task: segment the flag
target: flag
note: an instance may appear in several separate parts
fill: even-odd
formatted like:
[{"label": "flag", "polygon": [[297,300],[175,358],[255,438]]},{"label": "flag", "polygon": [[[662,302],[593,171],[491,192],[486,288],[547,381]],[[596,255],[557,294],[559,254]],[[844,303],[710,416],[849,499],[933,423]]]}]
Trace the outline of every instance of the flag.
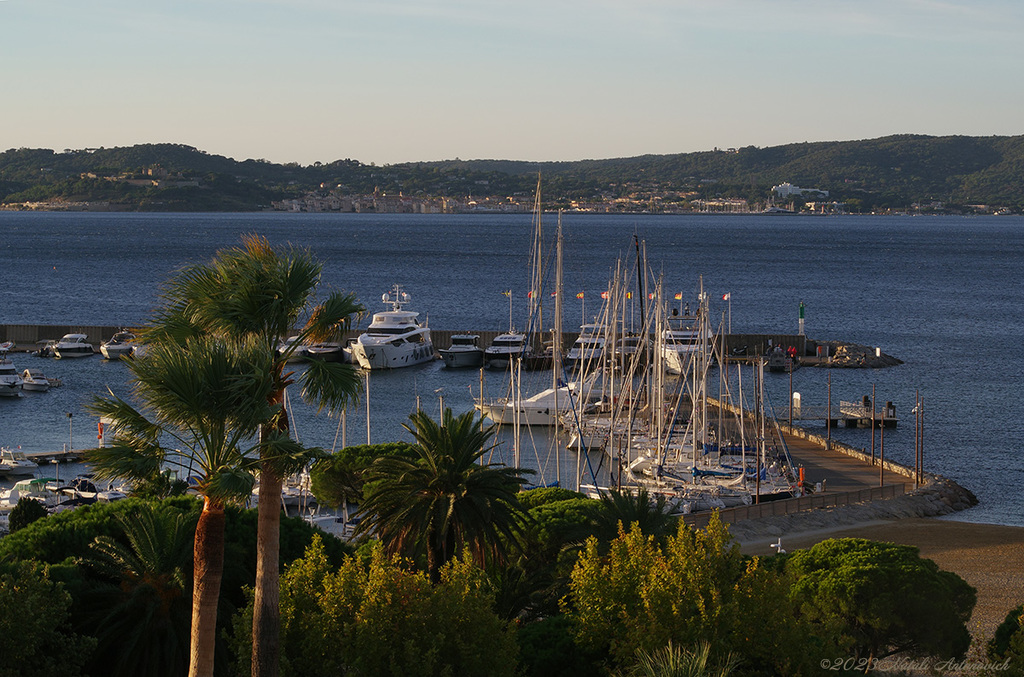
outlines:
[{"label": "flag", "polygon": [[607,291],[603,291],[600,295],[602,299],[607,299],[609,296],[609,292]]},{"label": "flag", "polygon": [[504,291],[501,293],[507,297],[510,297],[511,295],[511,291],[509,290],[505,291]]},{"label": "flag", "polygon": [[682,300],[682,294],[683,293],[679,292],[674,295],[674,299],[677,300]]},{"label": "flag", "polygon": [[576,298],[579,299],[583,299],[584,297],[584,292],[580,292],[576,294]]},{"label": "flag", "polygon": [[731,297],[731,293],[726,293],[722,296],[722,300],[725,301],[729,301]]},{"label": "flag", "polygon": [[528,291],[527,297],[529,298],[533,298],[534,294],[534,292],[532,291]]},{"label": "flag", "polygon": [[626,298],[628,299],[632,299],[632,294],[631,292],[627,292],[626,294]]},{"label": "flag", "polygon": [[551,292],[550,292],[549,296],[552,297],[553,297],[557,296],[557,292],[553,292],[555,291]]},{"label": "flag", "polygon": [[648,295],[648,299],[651,300],[652,300],[655,298],[655,294],[653,293],[649,293]]}]

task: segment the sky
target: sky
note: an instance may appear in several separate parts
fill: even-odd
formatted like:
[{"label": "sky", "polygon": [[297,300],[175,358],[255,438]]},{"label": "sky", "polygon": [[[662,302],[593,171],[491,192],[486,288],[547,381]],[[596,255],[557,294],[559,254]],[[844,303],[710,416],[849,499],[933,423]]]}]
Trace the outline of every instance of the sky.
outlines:
[{"label": "sky", "polygon": [[0,148],[76,149],[176,142],[228,157],[305,165],[347,158],[377,164],[462,158],[563,161],[691,152],[721,148],[872,138],[901,133],[984,136],[1024,134],[1024,3],[1015,0],[351,0],[0,0]]}]

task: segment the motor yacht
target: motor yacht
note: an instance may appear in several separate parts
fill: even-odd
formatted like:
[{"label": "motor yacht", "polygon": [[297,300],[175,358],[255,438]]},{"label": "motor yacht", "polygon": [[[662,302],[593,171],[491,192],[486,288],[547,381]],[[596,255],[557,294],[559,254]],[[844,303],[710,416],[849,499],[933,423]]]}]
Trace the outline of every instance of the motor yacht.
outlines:
[{"label": "motor yacht", "polygon": [[20,397],[22,392],[23,380],[19,375],[14,365],[7,357],[7,352],[10,346],[5,343],[6,347],[0,346],[0,396],[7,397]]},{"label": "motor yacht", "polygon": [[100,351],[104,359],[111,360],[115,360],[132,355],[134,346],[135,335],[129,331],[123,330],[115,333],[108,341],[101,342]]},{"label": "motor yacht", "polygon": [[23,383],[23,391],[45,392],[49,390],[51,386],[49,379],[47,379],[39,369],[25,369],[21,376]]},{"label": "motor yacht", "polygon": [[451,343],[449,347],[438,351],[447,368],[467,368],[480,367],[483,362],[484,351],[479,345],[479,335],[471,334],[454,334],[451,338]]},{"label": "motor yacht", "polygon": [[53,350],[54,354],[58,359],[71,358],[92,357],[95,353],[93,345],[88,342],[86,334],[66,334],[54,345]]},{"label": "motor yacht", "polygon": [[603,357],[605,352],[606,334],[606,327],[602,324],[582,324],[578,337],[566,355],[565,360],[566,366],[573,369],[578,369],[585,366],[590,367],[596,366]]},{"label": "motor yacht", "polygon": [[508,368],[511,360],[529,358],[532,352],[531,348],[528,344],[526,335],[513,330],[498,335],[492,340],[491,345],[484,350],[483,358],[484,366],[489,369],[502,370]]},{"label": "motor yacht", "polygon": [[410,300],[410,296],[398,285],[394,285],[392,291],[382,295],[383,303],[391,308],[387,311],[375,313],[369,327],[351,346],[352,358],[363,368],[370,370],[408,367],[435,359],[429,328],[417,320],[419,313],[402,309]]},{"label": "motor yacht", "polygon": [[27,458],[26,454],[19,449],[10,449],[5,447],[0,449],[0,467],[6,472],[3,473],[11,476],[26,475],[33,475],[38,468],[37,464]]}]

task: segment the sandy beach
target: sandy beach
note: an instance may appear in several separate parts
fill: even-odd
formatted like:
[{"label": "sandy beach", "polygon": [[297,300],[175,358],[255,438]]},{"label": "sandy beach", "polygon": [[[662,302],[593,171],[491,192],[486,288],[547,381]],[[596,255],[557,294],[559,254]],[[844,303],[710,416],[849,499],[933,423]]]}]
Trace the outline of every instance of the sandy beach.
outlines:
[{"label": "sandy beach", "polygon": [[[828,538],[853,537],[916,546],[923,556],[936,562],[940,568],[957,573],[977,590],[977,603],[968,626],[976,643],[971,653],[978,651],[978,644],[988,641],[1010,610],[1024,601],[1024,527],[979,524],[943,518],[910,518],[876,521],[857,525],[784,534],[781,538],[783,548],[788,551],[809,547]],[[740,541],[744,554],[770,555],[775,551],[770,547],[779,537],[746,538]]]}]

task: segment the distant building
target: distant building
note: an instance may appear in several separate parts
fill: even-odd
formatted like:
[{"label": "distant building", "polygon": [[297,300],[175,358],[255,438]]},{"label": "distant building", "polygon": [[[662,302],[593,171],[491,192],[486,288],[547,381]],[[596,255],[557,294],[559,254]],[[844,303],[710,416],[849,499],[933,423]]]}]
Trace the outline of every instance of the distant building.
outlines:
[{"label": "distant building", "polygon": [[828,197],[830,192],[812,188],[801,188],[787,182],[773,187],[772,191],[782,198],[787,198],[796,195],[800,196],[809,193],[824,197]]}]

